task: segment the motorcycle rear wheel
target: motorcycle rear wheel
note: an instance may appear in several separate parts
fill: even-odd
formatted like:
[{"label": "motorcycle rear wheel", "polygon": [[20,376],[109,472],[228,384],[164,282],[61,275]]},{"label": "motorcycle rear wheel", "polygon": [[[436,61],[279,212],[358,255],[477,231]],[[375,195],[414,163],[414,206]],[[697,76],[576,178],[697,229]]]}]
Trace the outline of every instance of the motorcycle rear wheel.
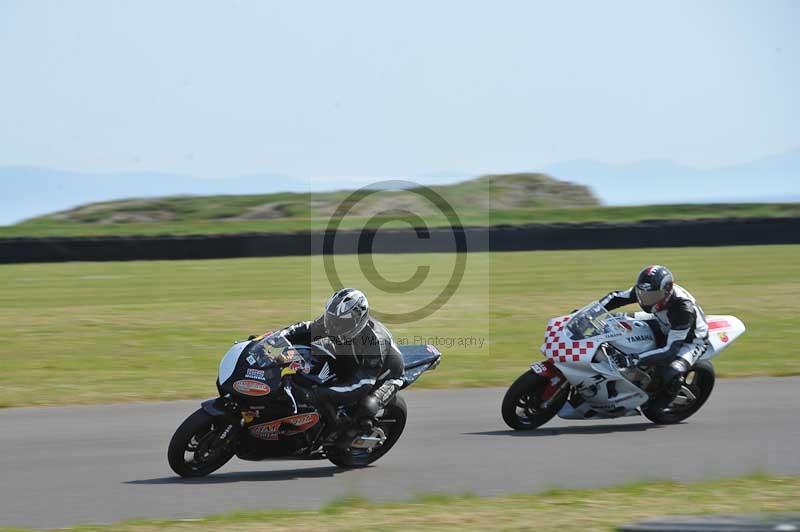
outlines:
[{"label": "motorcycle rear wheel", "polygon": [[698,411],[709,397],[713,389],[715,381],[715,372],[712,364],[707,361],[699,361],[690,369],[685,378],[684,388],[679,393],[678,398],[685,402],[677,405],[675,400],[664,408],[645,407],[642,411],[645,417],[658,424],[675,424],[685,420]]},{"label": "motorcycle rear wheel", "polygon": [[357,468],[364,467],[376,461],[388,452],[398,440],[404,429],[407,418],[407,406],[403,397],[399,394],[383,409],[383,413],[376,419],[375,426],[381,428],[386,434],[387,438],[383,443],[376,447],[369,449],[327,450],[327,458],[335,465],[345,468]]},{"label": "motorcycle rear wheel", "polygon": [[193,478],[206,476],[220,468],[232,458],[234,454],[233,446],[218,441],[220,432],[223,428],[218,421],[203,409],[198,409],[185,420],[177,429],[170,442],[168,450],[168,462],[173,471],[182,477]]},{"label": "motorcycle rear wheel", "polygon": [[569,393],[569,387],[564,388],[551,398],[547,406],[543,408],[541,398],[547,384],[547,379],[538,375],[532,370],[528,370],[514,381],[505,394],[501,407],[502,416],[507,425],[516,430],[532,430],[544,424],[557,414],[566,401]]}]

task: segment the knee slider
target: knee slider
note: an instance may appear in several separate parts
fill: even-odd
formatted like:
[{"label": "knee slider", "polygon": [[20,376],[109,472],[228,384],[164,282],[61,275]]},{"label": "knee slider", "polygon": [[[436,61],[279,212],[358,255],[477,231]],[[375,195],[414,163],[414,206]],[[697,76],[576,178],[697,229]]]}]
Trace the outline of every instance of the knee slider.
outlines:
[{"label": "knee slider", "polygon": [[666,369],[664,375],[664,385],[670,394],[676,394],[680,389],[680,378],[688,372],[689,367],[687,362],[683,359],[679,358],[670,363],[670,364]]}]

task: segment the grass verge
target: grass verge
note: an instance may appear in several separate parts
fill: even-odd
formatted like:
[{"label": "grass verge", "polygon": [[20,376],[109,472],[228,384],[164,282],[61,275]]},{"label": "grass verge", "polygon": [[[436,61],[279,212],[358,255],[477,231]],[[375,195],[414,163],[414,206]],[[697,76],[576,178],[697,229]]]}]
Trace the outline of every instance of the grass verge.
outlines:
[{"label": "grass verge", "polygon": [[[219,360],[232,341],[317,315],[331,291],[319,257],[191,261],[0,265],[0,362],[4,375],[0,407],[202,397],[216,394],[214,383]],[[469,253],[464,278],[448,303],[421,321],[390,326],[398,340],[408,343],[437,342],[445,356],[440,368],[420,378],[417,387],[506,386],[536,360],[546,321],[602,296],[610,290],[627,288],[641,267],[654,262],[670,265],[680,283],[696,296],[707,314],[734,314],[748,326],[748,332],[713,362],[722,376],[800,375],[800,361],[794,343],[800,287],[796,274],[800,246],[495,253]],[[336,257],[336,265],[343,283],[363,287],[377,311],[410,312],[426,304],[448,283],[456,254],[374,255],[376,270],[391,281],[407,280],[419,265],[430,266],[429,276],[420,287],[405,294],[389,294],[372,287],[359,268],[359,256]]]},{"label": "grass verge", "polygon": [[317,510],[239,512],[183,521],[133,521],[104,526],[84,526],[71,529],[82,532],[139,532],[191,530],[195,532],[284,531],[311,528],[320,531],[377,530],[466,530],[609,531],[620,525],[645,518],[676,514],[727,514],[800,511],[800,479],[793,477],[755,475],[730,479],[687,484],[668,482],[649,482],[592,490],[553,490],[544,493],[501,497],[443,496],[429,496],[402,503],[371,503],[359,498],[344,499]]}]

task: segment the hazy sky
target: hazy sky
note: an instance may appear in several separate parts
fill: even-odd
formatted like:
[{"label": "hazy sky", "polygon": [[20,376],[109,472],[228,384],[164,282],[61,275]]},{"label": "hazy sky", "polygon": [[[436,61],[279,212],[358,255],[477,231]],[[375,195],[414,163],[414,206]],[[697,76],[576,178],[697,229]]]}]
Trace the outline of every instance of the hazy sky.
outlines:
[{"label": "hazy sky", "polygon": [[658,158],[701,167],[738,163],[800,146],[800,1],[600,2],[409,1],[393,2],[56,1],[52,2],[0,0],[0,165],[31,165],[92,172],[150,170],[208,177],[265,173],[311,178],[344,176],[399,177],[450,171],[469,174],[534,169],[554,162],[582,158],[613,162]]}]

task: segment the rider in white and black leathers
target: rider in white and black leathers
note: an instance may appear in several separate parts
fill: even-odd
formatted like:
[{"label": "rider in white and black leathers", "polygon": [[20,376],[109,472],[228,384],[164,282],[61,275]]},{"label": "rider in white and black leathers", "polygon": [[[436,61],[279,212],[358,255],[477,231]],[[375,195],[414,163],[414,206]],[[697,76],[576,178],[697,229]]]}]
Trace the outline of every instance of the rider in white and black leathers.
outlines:
[{"label": "rider in white and black leathers", "polygon": [[369,302],[361,291],[351,288],[344,288],[333,294],[327,303],[323,315],[312,321],[299,322],[284,329],[283,334],[293,344],[311,345],[312,342],[331,355],[331,366],[336,377],[331,386],[317,387],[303,391],[307,399],[318,406],[330,425],[336,426],[339,421],[335,414],[334,406],[352,404],[362,401],[358,413],[367,417],[374,415],[388,403],[403,383],[404,367],[403,359],[391,334],[383,324],[369,315]]},{"label": "rider in white and black leathers", "polygon": [[648,366],[656,365],[662,368],[661,375],[664,391],[656,400],[658,406],[665,407],[672,401],[680,390],[683,378],[707,348],[708,328],[703,311],[689,292],[675,283],[672,273],[664,266],[652,265],[641,271],[634,286],[626,291],[610,293],[599,302],[609,311],[637,302],[648,315],[641,316],[642,319],[651,319],[657,323],[665,339],[664,345],[656,349],[636,355],[624,355],[618,352],[614,357],[616,362],[621,368],[635,365]]}]

